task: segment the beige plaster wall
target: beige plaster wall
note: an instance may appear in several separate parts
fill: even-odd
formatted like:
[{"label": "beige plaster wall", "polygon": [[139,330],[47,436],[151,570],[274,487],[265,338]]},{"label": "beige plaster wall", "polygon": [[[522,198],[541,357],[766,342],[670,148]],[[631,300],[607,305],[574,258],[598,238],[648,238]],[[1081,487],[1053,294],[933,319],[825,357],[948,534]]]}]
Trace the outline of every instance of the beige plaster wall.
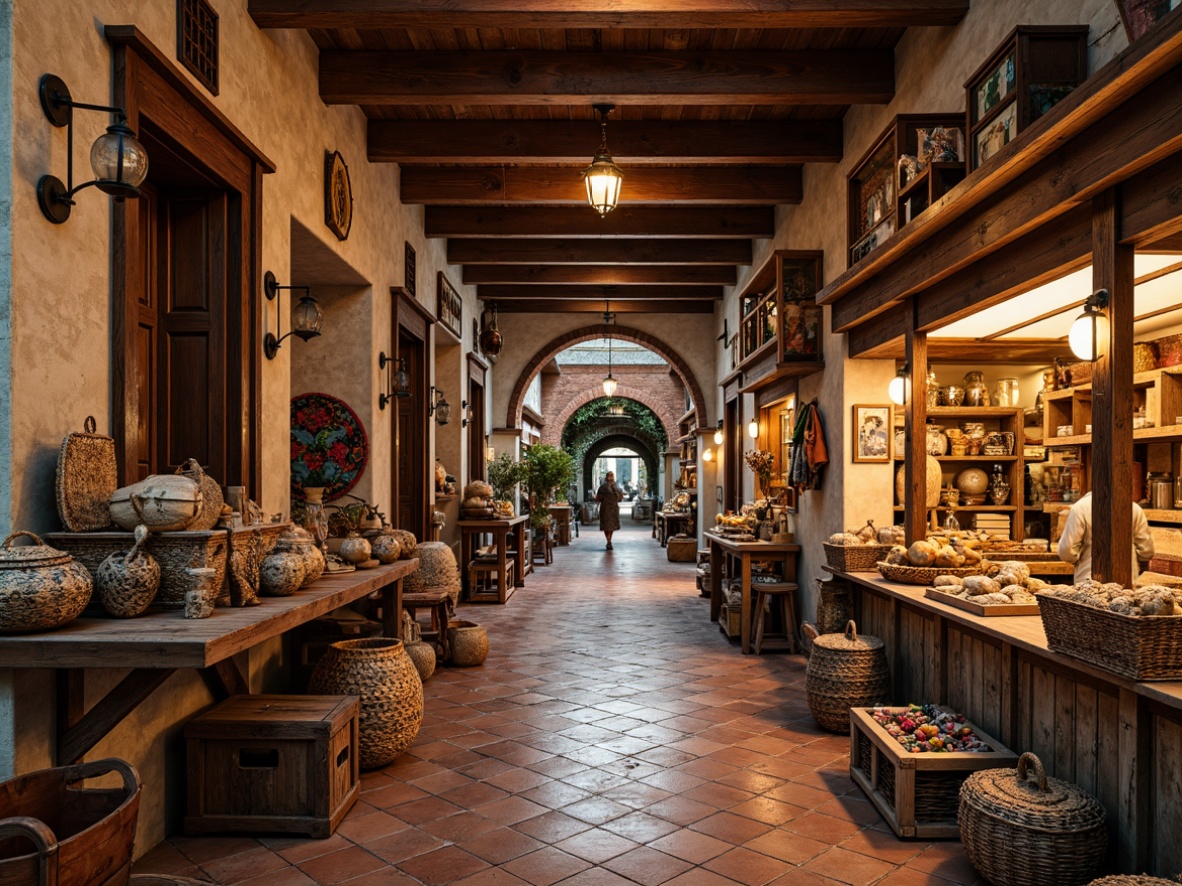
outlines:
[{"label": "beige plaster wall", "polygon": [[[264,178],[261,265],[291,283],[292,224],[301,226],[373,287],[363,299],[324,293],[328,309],[325,337],[309,344],[289,338],[274,361],[262,361],[262,503],[267,512],[287,511],[289,481],[288,406],[292,390],[292,356],[312,360],[332,342],[336,353],[324,365],[347,369],[372,444],[368,491],[389,513],[390,423],[376,412],[377,351],[391,351],[389,287],[403,284],[403,241],[408,239],[417,251],[418,298],[435,313],[435,274],[443,269],[454,282],[461,279],[460,269],[446,265],[445,243],[424,238],[421,208],[400,205],[398,167],[365,161],[365,117],[354,107],[327,107],[318,97],[316,47],[303,31],[259,31],[247,15],[247,0],[220,0],[221,92],[210,100],[277,165],[277,173]],[[57,528],[52,475],[61,438],[94,414],[101,432],[111,429],[110,202],[94,189],[83,192],[68,223],[55,227],[36,206],[35,183],[47,171],[65,177],[66,133],[49,125],[38,104],[37,83],[43,72],[61,75],[79,102],[110,102],[111,55],[101,29],[108,24],[135,24],[168,58],[175,58],[176,0],[42,0],[36,3],[3,4],[3,14],[12,16],[11,92],[1,98],[12,105],[3,141],[12,140],[11,169],[4,191],[11,190],[11,324],[2,321],[8,304],[0,297],[0,329],[11,332],[11,460],[4,475],[13,482],[1,495],[0,534],[14,526],[42,531]],[[165,804],[174,809],[183,796],[165,771],[175,758],[177,725],[208,703],[209,696],[194,674],[181,674],[171,680],[96,751],[123,755],[144,772],[146,785],[137,846],[147,848],[165,836]],[[0,674],[0,776],[52,764],[54,731],[52,681],[47,671]],[[341,243],[323,226],[322,182],[325,150],[340,150],[350,167],[355,205],[351,237]],[[101,113],[77,115],[75,156],[79,177],[87,173],[87,148],[108,123]],[[251,656],[252,681],[273,668],[273,648]],[[476,307],[473,288],[460,286],[468,328]],[[88,671],[87,681],[100,688],[121,675]],[[0,260],[7,264],[7,248],[0,247]],[[0,64],[8,62],[0,45]]]},{"label": "beige plaster wall", "polygon": [[[965,105],[964,83],[999,42],[1018,24],[1089,24],[1089,72],[1096,71],[1127,46],[1127,39],[1113,0],[1048,0],[1036,4],[1018,0],[990,0],[974,3],[958,27],[912,29],[905,34],[896,50],[896,99],[886,106],[854,106],[844,118],[844,158],[839,164],[809,164],[803,169],[804,199],[801,205],[778,207],[775,238],[756,242],[754,267],[759,267],[775,249],[823,249],[825,280],[832,280],[846,270],[846,176],[896,114],[962,111]],[[801,569],[802,613],[809,618],[815,610],[816,594],[814,578],[824,578],[821,542],[830,534],[873,517],[877,526],[891,520],[892,482],[889,465],[852,464],[850,424],[853,403],[887,403],[886,387],[894,370],[892,361],[845,361],[845,336],[828,333],[830,311],[826,309],[825,372],[801,381],[799,403],[817,396],[824,419],[831,460],[824,490],[802,494],[797,534],[802,544]],[[727,317],[732,334],[738,327],[737,289],[729,291],[717,318],[715,335],[722,333],[722,317]],[[716,347],[720,379],[729,371],[729,359],[720,345]],[[751,271],[740,271],[740,289]],[[746,404],[744,422],[750,415],[750,404]]]}]

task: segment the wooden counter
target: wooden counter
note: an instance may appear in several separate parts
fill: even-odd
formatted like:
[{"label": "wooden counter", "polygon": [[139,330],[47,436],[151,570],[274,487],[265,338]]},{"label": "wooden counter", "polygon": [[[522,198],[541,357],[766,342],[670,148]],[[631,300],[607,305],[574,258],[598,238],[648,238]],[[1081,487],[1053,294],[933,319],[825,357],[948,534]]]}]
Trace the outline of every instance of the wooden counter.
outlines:
[{"label": "wooden counter", "polygon": [[886,581],[877,573],[833,573],[852,587],[859,632],[883,638],[891,665],[893,703],[941,702],[959,711],[1016,752],[1034,751],[1051,775],[1078,784],[1100,799],[1108,813],[1111,854],[1117,869],[1174,876],[1182,864],[1182,734],[1182,683],[1134,683],[1073,658],[1049,651],[1040,617],[979,617],[923,596],[925,588]]},{"label": "wooden counter", "polygon": [[[796,582],[796,558],[800,548],[798,544],[779,544],[763,541],[739,541],[708,531],[703,534],[711,551],[711,592],[710,615],[711,621],[718,621],[723,600],[721,581],[723,559],[728,558],[738,563],[738,569],[727,570],[731,579],[738,578],[741,584],[740,640],[742,654],[751,653],[752,599],[752,562],[768,562],[781,564],[783,581],[790,583]],[[788,639],[791,652],[797,649],[796,624],[788,627]],[[791,612],[798,612],[794,594],[791,599]]]}]

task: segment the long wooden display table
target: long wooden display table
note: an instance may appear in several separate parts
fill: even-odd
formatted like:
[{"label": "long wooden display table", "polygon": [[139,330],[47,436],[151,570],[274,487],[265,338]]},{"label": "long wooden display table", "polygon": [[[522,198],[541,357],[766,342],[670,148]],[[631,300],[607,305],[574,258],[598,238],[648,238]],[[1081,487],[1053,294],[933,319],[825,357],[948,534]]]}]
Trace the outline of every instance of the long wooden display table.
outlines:
[{"label": "long wooden display table", "polygon": [[[247,684],[231,657],[260,643],[375,592],[382,592],[383,634],[397,638],[401,611],[401,580],[419,567],[417,558],[389,565],[340,575],[326,575],[305,590],[283,598],[264,597],[258,606],[219,608],[207,619],[185,619],[181,611],[159,612],[133,619],[79,618],[51,632],[0,637],[0,668],[52,668],[58,671],[59,714],[57,752],[58,764],[77,762],[179,668],[198,669],[217,694],[247,694]],[[132,669],[128,675],[88,711],[84,707],[84,669]]]},{"label": "long wooden display table", "polygon": [[[711,621],[718,621],[723,600],[721,580],[723,559],[728,559],[738,564],[738,569],[727,570],[731,579],[739,578],[741,585],[741,607],[740,628],[741,650],[745,655],[751,653],[752,597],[752,562],[766,562],[780,565],[782,569],[781,577],[784,582],[796,583],[796,558],[800,548],[798,544],[776,544],[764,541],[736,541],[707,530],[704,534],[711,551],[711,574],[710,615]],[[794,628],[789,626],[789,645],[795,650],[797,641]],[[798,612],[793,598],[791,611]]]},{"label": "long wooden display table", "polygon": [[924,588],[887,581],[876,573],[833,573],[852,587],[859,632],[883,638],[891,665],[893,703],[947,703],[1017,752],[1034,751],[1050,775],[1077,783],[1101,800],[1108,813],[1110,843],[1117,868],[1126,872],[1149,870],[1166,877],[1182,869],[1182,746],[1182,683],[1135,683],[1049,650],[1039,616],[981,618],[924,596]]}]

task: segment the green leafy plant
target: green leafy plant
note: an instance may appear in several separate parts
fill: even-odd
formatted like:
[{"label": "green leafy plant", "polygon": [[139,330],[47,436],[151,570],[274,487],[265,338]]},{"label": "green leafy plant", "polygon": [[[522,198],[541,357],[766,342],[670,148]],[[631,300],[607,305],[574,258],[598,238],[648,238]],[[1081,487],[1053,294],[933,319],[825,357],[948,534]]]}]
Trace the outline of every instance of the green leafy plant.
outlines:
[{"label": "green leafy plant", "polygon": [[527,485],[532,496],[539,508],[544,508],[552,502],[556,490],[565,488],[574,478],[574,460],[570,454],[561,448],[545,444],[538,444],[531,447],[526,456],[528,471]]},{"label": "green leafy plant", "polygon": [[508,500],[512,498],[516,485],[527,483],[529,475],[529,465],[523,462],[516,461],[507,453],[503,453],[497,458],[487,465],[488,482],[492,485],[496,500]]}]

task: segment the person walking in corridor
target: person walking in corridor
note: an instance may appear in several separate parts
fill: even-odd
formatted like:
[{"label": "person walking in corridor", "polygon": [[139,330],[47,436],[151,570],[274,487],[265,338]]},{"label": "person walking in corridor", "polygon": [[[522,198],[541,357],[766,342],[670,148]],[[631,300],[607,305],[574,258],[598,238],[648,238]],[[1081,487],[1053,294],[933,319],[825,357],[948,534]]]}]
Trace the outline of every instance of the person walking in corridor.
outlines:
[{"label": "person walking in corridor", "polygon": [[615,481],[615,476],[613,472],[608,472],[605,477],[604,482],[596,493],[595,500],[600,504],[599,519],[599,526],[606,538],[606,550],[613,550],[612,541],[612,534],[620,528],[619,503],[623,496]]}]

